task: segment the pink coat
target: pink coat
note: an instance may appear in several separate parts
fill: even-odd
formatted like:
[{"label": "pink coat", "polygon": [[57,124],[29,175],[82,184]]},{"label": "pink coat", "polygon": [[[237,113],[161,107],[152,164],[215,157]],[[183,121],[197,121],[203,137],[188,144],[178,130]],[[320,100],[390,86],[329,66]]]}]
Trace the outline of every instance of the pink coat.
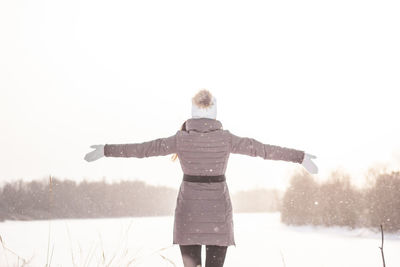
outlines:
[{"label": "pink coat", "polygon": [[[264,144],[252,138],[236,136],[227,130],[223,130],[221,122],[215,119],[203,118],[194,118],[186,120],[186,131],[179,130],[172,136],[141,143],[127,144],[106,144],[104,148],[105,157],[135,157],[139,158],[155,156],[160,156],[177,153],[183,173],[191,175],[212,176],[225,174],[230,153],[235,153],[272,160],[280,160],[301,163],[304,157],[304,151]],[[182,245],[195,244],[228,246],[235,245],[233,227],[231,200],[226,182],[210,183],[198,183],[182,181],[178,194],[175,212],[173,243]]]}]

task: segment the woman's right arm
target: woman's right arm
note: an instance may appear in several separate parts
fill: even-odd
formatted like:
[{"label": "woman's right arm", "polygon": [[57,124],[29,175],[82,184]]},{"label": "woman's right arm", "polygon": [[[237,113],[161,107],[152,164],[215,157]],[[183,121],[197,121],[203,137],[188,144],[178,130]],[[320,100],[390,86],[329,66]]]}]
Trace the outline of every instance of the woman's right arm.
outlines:
[{"label": "woman's right arm", "polygon": [[304,151],[283,147],[278,146],[274,145],[264,144],[252,138],[246,137],[240,137],[233,134],[228,131],[230,138],[230,153],[242,154],[254,157],[261,157],[267,160],[280,160],[293,162],[302,164],[305,155]]},{"label": "woman's right arm", "polygon": [[133,157],[140,158],[158,156],[162,156],[178,152],[177,151],[176,144],[176,135],[179,131],[177,133],[171,136],[164,138],[158,138],[153,140],[140,143],[120,144],[106,144],[104,147],[104,157]]}]

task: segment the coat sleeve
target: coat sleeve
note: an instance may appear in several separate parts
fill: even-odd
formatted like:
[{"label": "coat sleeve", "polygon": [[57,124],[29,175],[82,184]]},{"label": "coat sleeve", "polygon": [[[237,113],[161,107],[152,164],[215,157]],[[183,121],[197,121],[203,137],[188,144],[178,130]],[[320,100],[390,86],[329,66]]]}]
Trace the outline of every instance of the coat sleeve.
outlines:
[{"label": "coat sleeve", "polygon": [[140,143],[124,144],[106,144],[104,147],[104,156],[109,157],[133,157],[140,158],[156,156],[162,156],[178,152],[177,151],[176,138],[176,134],[169,137],[164,138],[160,138],[153,140],[145,142]]},{"label": "coat sleeve", "polygon": [[242,154],[250,156],[255,157],[257,156],[267,160],[280,160],[293,162],[298,163],[302,163],[305,154],[304,151],[288,148],[272,145],[262,143],[252,138],[246,137],[240,137],[233,134],[228,131],[230,138],[230,153]]}]

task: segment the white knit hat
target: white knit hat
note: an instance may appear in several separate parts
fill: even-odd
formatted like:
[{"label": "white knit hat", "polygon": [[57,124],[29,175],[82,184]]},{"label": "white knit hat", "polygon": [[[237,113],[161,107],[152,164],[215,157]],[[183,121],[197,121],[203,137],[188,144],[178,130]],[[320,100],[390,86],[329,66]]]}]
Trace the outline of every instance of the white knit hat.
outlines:
[{"label": "white knit hat", "polygon": [[217,111],[217,101],[215,97],[211,95],[211,93],[207,90],[205,89],[201,89],[192,99],[192,118],[205,118],[216,119]]}]

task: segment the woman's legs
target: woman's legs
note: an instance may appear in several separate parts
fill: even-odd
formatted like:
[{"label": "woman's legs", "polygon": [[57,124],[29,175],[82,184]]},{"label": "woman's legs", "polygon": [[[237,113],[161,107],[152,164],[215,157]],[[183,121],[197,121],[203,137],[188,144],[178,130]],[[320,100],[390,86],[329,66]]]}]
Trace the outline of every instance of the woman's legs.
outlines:
[{"label": "woman's legs", "polygon": [[222,267],[224,264],[226,254],[227,250],[227,246],[221,246],[207,245],[206,248],[206,262],[205,267]]},{"label": "woman's legs", "polygon": [[180,245],[180,248],[182,256],[184,267],[201,267],[201,245]]},{"label": "woman's legs", "polygon": [[[201,245],[180,245],[180,248],[184,265],[184,267],[201,267]],[[222,246],[206,245],[206,260],[205,267],[223,267],[227,250],[227,246]]]}]

